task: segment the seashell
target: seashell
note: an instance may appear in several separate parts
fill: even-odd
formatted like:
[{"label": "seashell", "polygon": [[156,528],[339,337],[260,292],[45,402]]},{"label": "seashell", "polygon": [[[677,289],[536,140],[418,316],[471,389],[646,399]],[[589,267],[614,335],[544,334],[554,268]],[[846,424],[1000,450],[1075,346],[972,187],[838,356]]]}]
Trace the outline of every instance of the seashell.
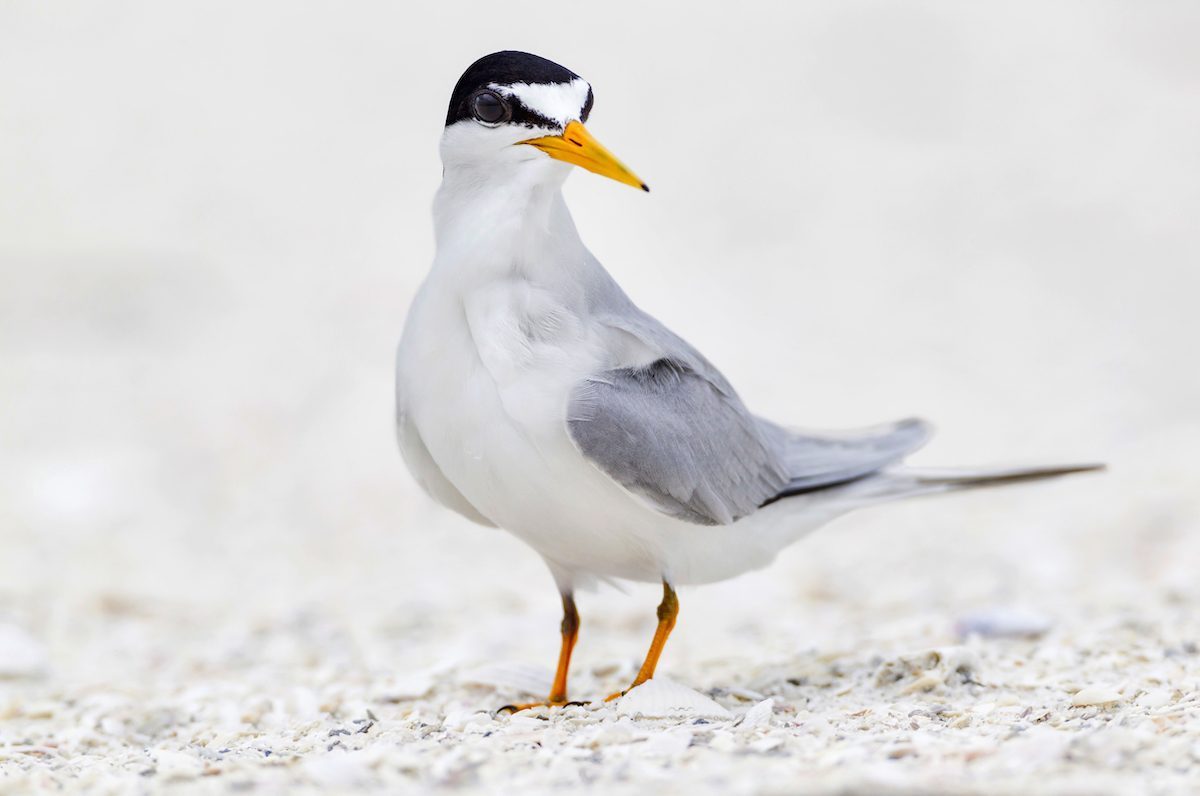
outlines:
[{"label": "seashell", "polygon": [[878,688],[913,678],[899,690],[902,695],[935,689],[944,685],[952,686],[978,679],[978,661],[974,653],[966,647],[961,645],[937,648],[898,656],[881,663],[875,673],[874,683]]},{"label": "seashell", "polygon": [[904,695],[931,690],[945,684],[943,677],[936,672],[925,672],[906,686],[899,692]]},{"label": "seashell", "polygon": [[590,729],[582,738],[580,742],[583,746],[591,748],[625,744],[633,742],[637,736],[633,726],[627,721],[603,722]]},{"label": "seashell", "polygon": [[425,696],[436,685],[436,680],[432,671],[415,671],[388,678],[378,690],[377,698],[382,701],[389,702],[398,702],[417,699]]},{"label": "seashell", "polygon": [[774,699],[768,698],[751,707],[743,716],[737,726],[743,730],[748,730],[770,726],[774,710]]},{"label": "seashell", "polygon": [[715,731],[709,743],[709,747],[717,752],[726,753],[730,753],[738,750],[738,743],[733,734],[727,731]]},{"label": "seashell", "polygon": [[617,702],[617,714],[623,716],[641,716],[651,718],[663,718],[689,716],[727,719],[733,717],[729,711],[708,697],[692,689],[665,678],[655,678],[631,690]]},{"label": "seashell", "polygon": [[1140,707],[1151,709],[1161,708],[1169,704],[1173,701],[1173,693],[1165,689],[1157,689],[1142,693],[1136,700],[1136,704]]},{"label": "seashell", "polygon": [[766,753],[776,750],[784,745],[784,739],[777,735],[769,735],[749,743],[748,748],[753,751],[760,753]]},{"label": "seashell", "polygon": [[1049,618],[1042,614],[1029,610],[1012,607],[993,607],[968,614],[958,619],[955,624],[955,631],[961,637],[976,635],[988,638],[1037,638],[1049,631],[1053,623]]},{"label": "seashell", "polygon": [[1122,701],[1123,697],[1118,691],[1109,688],[1090,686],[1077,691],[1072,698],[1072,706],[1078,707],[1106,705]]},{"label": "seashell", "polygon": [[18,625],[5,623],[0,625],[0,678],[35,678],[44,675],[48,667],[48,658],[44,646]]},{"label": "seashell", "polygon": [[732,687],[725,690],[728,694],[742,700],[759,702],[765,699],[765,696],[759,692],[744,688]]},{"label": "seashell", "polygon": [[493,721],[490,714],[481,711],[461,710],[448,713],[443,721],[443,728],[454,731],[462,731],[468,726],[474,723],[482,721]]},{"label": "seashell", "polygon": [[542,696],[549,692],[552,684],[552,673],[546,667],[525,663],[504,661],[485,664],[461,673],[458,677],[459,684],[489,687],[506,694],[518,693]]},{"label": "seashell", "polygon": [[659,732],[649,737],[641,747],[642,753],[674,758],[682,754],[691,744],[693,735],[689,727],[678,727],[673,729]]}]

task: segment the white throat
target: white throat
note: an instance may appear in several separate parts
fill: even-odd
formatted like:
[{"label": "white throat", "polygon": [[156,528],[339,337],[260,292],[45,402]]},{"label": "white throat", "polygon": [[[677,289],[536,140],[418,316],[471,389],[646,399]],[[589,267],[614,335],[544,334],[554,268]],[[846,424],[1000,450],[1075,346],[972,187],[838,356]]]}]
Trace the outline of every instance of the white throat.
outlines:
[{"label": "white throat", "polygon": [[477,283],[497,278],[523,277],[540,282],[558,282],[581,265],[586,252],[560,190],[570,167],[552,160],[531,149],[537,161],[495,164],[494,168],[447,166],[434,202],[433,212],[437,250],[434,268],[455,271],[456,281]]}]

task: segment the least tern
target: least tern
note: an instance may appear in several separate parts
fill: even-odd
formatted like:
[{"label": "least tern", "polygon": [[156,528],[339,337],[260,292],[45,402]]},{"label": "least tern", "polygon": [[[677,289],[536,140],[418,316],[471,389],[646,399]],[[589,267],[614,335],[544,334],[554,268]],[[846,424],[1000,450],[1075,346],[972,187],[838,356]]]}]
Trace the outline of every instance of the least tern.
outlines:
[{"label": "least tern", "polygon": [[483,57],[467,68],[453,89],[439,150],[445,171],[433,207],[436,244],[434,263],[411,305],[397,355],[397,421],[400,449],[413,476],[434,500],[478,523],[507,530],[535,549],[548,565],[563,600],[561,653],[547,705],[567,704],[567,670],[580,625],[573,591],[598,579],[661,582],[664,593],[652,644],[630,689],[650,679],[679,612],[674,586],[720,581],[769,564],[780,550],[824,523],[852,509],[906,497],[1099,469],[1099,464],[989,471],[928,471],[903,467],[902,460],[928,440],[931,428],[912,418],[857,431],[819,434],[794,430],[751,414],[727,380],[702,354],[632,302],[581,241],[560,189],[574,165],[646,191],[646,184],[596,140],[584,126],[593,107],[593,88],[573,71],[533,54],[505,50]]}]

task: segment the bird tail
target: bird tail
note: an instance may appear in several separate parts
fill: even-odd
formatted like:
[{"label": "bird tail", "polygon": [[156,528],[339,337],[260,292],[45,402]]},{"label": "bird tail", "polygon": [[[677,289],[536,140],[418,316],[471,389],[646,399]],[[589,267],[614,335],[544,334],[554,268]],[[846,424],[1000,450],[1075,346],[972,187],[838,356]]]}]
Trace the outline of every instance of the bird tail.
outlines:
[{"label": "bird tail", "polygon": [[954,489],[994,486],[1046,479],[1079,473],[1103,471],[1107,465],[1100,463],[1079,464],[1001,469],[977,470],[956,469],[898,468],[892,472],[914,479],[917,486],[941,486]]},{"label": "bird tail", "polygon": [[1053,478],[1080,473],[1104,471],[1107,465],[1099,463],[1030,467],[979,469],[949,469],[900,466],[886,469],[875,476],[846,486],[843,495],[858,507],[890,500],[985,487],[1008,485]]},{"label": "bird tail", "polygon": [[[1107,469],[1105,464],[1089,463],[1033,467],[978,469],[942,469],[909,467],[901,465],[885,469],[855,481],[806,493],[811,502],[794,504],[806,506],[801,523],[783,509],[778,516],[780,521],[765,526],[763,533],[755,535],[756,540],[764,550],[770,551],[763,560],[768,561],[779,550],[829,521],[848,512],[908,498],[955,492],[961,490],[1027,482]],[[791,501],[780,501],[777,505],[785,506]]]}]

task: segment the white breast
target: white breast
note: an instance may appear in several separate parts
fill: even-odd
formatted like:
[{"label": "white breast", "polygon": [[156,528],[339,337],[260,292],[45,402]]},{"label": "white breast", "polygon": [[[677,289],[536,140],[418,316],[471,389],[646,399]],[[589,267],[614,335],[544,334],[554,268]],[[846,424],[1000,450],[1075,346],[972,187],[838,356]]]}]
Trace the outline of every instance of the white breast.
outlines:
[{"label": "white breast", "polygon": [[567,398],[572,386],[591,372],[600,358],[602,347],[583,317],[584,309],[566,306],[550,292],[516,276],[480,286],[463,297],[463,314],[476,355],[493,383],[506,415],[528,433],[541,437],[562,431]]},{"label": "white breast", "polygon": [[598,369],[605,350],[597,328],[569,308],[521,280],[504,280],[457,297],[432,278],[413,304],[399,356],[398,388],[403,392],[407,414],[442,473],[468,501],[493,522],[521,537],[545,557],[566,567],[633,578],[643,570],[657,578],[654,556],[633,538],[636,526],[646,522],[645,510],[581,456],[568,437],[565,420],[569,392],[578,381]]}]

